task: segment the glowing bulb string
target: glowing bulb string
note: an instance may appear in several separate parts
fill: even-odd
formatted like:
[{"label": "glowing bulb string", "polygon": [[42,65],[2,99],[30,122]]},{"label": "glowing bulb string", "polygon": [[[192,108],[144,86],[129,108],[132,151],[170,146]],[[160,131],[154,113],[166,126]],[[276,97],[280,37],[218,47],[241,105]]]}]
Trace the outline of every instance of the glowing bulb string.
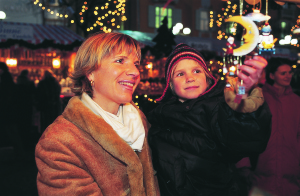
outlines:
[{"label": "glowing bulb string", "polygon": [[[40,1],[39,3],[39,0],[35,0],[34,5],[38,5],[40,7],[44,10],[47,8],[44,6],[43,5]],[[68,18],[68,15],[66,14],[58,13],[57,11],[56,16],[58,16],[62,18],[64,16],[66,18]],[[55,11],[50,9],[49,7],[47,10],[47,11],[51,13],[49,14],[54,14]]]},{"label": "glowing bulb string", "polygon": [[[121,18],[122,21],[126,21],[128,19],[124,16],[125,12],[125,4],[126,0],[120,0],[116,1],[116,0],[112,2],[115,4],[116,4],[116,10],[114,11],[109,10],[103,15],[97,18],[96,22],[94,22],[94,24],[88,28],[87,27],[87,31],[93,30],[93,27],[96,27],[97,25],[101,26],[100,29],[107,33],[107,32],[111,32],[111,29],[101,23],[100,20],[104,20],[109,14],[114,15],[116,14],[118,16],[123,15]],[[82,11],[78,13],[81,16],[88,8],[89,7],[85,6],[87,3],[87,1],[84,1],[83,5],[80,7],[82,7]],[[46,6],[42,6],[44,5],[38,0],[35,0],[34,5],[38,5],[40,7],[44,10],[46,9]],[[113,27],[114,26],[117,26],[117,28],[120,28],[120,25],[117,25],[114,23],[115,19],[115,18],[112,19],[107,21],[107,23],[111,23]],[[56,16],[68,18],[69,16],[66,14],[62,14],[57,12],[56,15]],[[109,3],[105,3],[105,6],[101,6],[101,10],[108,9],[108,8],[110,4]],[[96,6],[94,11],[94,15],[98,15],[98,11],[96,11],[100,8],[97,6]],[[50,8],[47,8],[47,11],[51,13],[49,14],[54,14],[55,10],[51,10]],[[80,22],[83,23],[84,21],[83,15],[81,18],[80,16]],[[74,23],[73,19],[69,22]],[[112,0],[107,0],[110,1]],[[118,5],[117,3],[118,1]]]},{"label": "glowing bulb string", "polygon": [[[235,3],[232,7],[231,2],[232,1],[227,1],[227,3],[226,8],[222,8],[222,11],[224,11],[223,16],[220,14],[216,15],[219,17],[216,21],[217,26],[220,27],[221,27],[223,19],[229,18],[233,16],[232,15],[228,13],[231,11],[229,10],[231,7],[232,11],[231,9],[232,14],[234,14],[237,8],[237,6]],[[218,33],[217,39],[221,40],[223,38],[227,39],[229,37],[221,30],[219,30]],[[234,29],[236,26],[236,24],[234,24]],[[235,34],[234,32],[233,34]]]}]

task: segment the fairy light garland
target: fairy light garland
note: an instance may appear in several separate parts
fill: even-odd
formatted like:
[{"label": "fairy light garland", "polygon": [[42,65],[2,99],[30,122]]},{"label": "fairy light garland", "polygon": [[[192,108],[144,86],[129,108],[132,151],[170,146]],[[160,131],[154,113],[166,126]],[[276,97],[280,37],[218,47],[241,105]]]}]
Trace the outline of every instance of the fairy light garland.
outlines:
[{"label": "fairy light garland", "polygon": [[[102,11],[108,10],[101,16],[97,17],[97,19],[91,26],[86,29],[86,31],[91,31],[98,26],[99,26],[101,31],[108,33],[112,31],[112,30],[109,26],[109,25],[112,27],[121,28],[120,25],[116,24],[116,18],[108,19],[110,20],[105,21],[109,16],[113,16],[120,17],[121,15],[121,21],[126,21],[127,19],[125,15],[125,6],[126,0],[109,0],[102,6],[95,6],[94,10],[93,11],[94,15],[97,16],[99,15],[99,11],[104,12]],[[87,1],[84,1],[83,5],[81,7],[81,11],[78,13],[80,17],[79,23],[84,23],[85,19],[84,21],[83,13],[87,11],[89,8],[87,5]],[[47,8],[38,0],[34,0],[34,5],[36,5],[40,7],[44,10]],[[56,16],[68,18],[69,16],[66,14],[58,13],[57,11]],[[56,12],[55,11],[48,8],[47,10],[50,14],[54,14]],[[113,5],[115,5],[115,9],[113,10],[109,10],[107,9]],[[74,23],[74,20],[71,20],[70,23]]]},{"label": "fairy light garland", "polygon": [[[32,3],[34,3],[34,5],[39,5],[37,6],[41,7],[42,10],[44,10],[47,8],[43,5],[44,4],[38,1],[40,0],[36,0]],[[56,16],[60,16],[58,17],[62,18],[65,17],[63,18],[68,18],[69,17],[68,14],[65,14],[59,13],[57,11]],[[55,11],[50,9],[49,7],[47,10],[47,12],[48,12],[53,15]]]},{"label": "fairy light garland", "polygon": [[[108,33],[112,31],[112,29],[107,26],[109,25],[105,25],[105,21],[104,20],[110,16],[115,16],[113,15],[120,16],[121,16],[121,21],[126,21],[127,19],[125,15],[124,17],[125,11],[125,4],[126,0],[120,0],[111,2],[111,0],[108,0],[108,2],[104,4],[106,5],[100,7],[100,9],[97,5],[94,10],[94,15],[96,16],[98,15],[98,11],[99,9],[104,10],[108,10],[103,15],[98,17],[97,19],[93,24],[93,25],[87,28],[87,31],[91,31],[92,30],[98,26],[100,26],[100,30],[101,30],[106,33]],[[118,29],[121,26],[116,24],[116,19],[114,18],[111,19],[106,21],[106,23],[111,25],[112,27],[116,26]],[[108,9],[111,4],[111,3],[116,4],[115,9],[114,11]],[[82,11],[78,14],[82,15]],[[83,16],[82,19],[84,22]]]},{"label": "fairy light garland", "polygon": [[[291,28],[291,32],[293,32],[296,28],[300,28],[300,15],[299,15],[297,20],[296,21],[296,25],[295,25]],[[299,43],[297,44],[290,44],[297,47],[299,47]],[[290,36],[292,36],[291,34]]]},{"label": "fairy light garland", "polygon": [[210,11],[210,20],[209,27],[212,28],[213,28],[214,21],[213,16],[213,11]]},{"label": "fairy light garland", "polygon": [[[222,24],[225,19],[228,18],[232,17],[233,14],[235,14],[237,8],[237,4],[231,5],[231,1],[227,1],[227,5],[226,8],[222,8],[223,14],[219,14],[217,15],[218,19],[217,18],[216,23],[217,27],[221,27]],[[226,39],[228,38],[228,34],[227,36],[226,33],[219,29],[217,39],[221,40],[222,38]],[[236,28],[237,24],[235,23],[234,23],[232,28]],[[235,32],[233,32],[233,35],[235,35]]]}]

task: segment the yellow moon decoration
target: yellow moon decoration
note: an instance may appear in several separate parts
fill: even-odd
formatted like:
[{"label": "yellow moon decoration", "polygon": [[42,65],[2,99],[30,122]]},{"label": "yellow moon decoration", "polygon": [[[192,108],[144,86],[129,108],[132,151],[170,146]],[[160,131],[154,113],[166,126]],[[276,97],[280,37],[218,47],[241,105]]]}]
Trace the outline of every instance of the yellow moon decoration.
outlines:
[{"label": "yellow moon decoration", "polygon": [[242,56],[247,54],[254,50],[258,43],[259,39],[259,31],[255,23],[250,19],[246,17],[242,16],[233,16],[233,17],[226,19],[225,22],[235,22],[240,24],[246,29],[246,33],[247,34],[243,35],[244,40],[244,44],[240,46],[240,47],[233,50],[233,55],[236,56]]}]

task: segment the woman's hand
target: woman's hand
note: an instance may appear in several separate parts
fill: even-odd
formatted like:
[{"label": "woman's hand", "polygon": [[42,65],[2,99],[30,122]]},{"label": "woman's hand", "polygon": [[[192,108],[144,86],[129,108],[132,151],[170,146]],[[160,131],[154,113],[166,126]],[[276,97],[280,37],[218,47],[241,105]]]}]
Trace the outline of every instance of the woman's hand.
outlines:
[{"label": "woman's hand", "polygon": [[243,80],[243,84],[245,87],[246,94],[248,94],[248,93],[257,83],[262,74],[263,69],[267,66],[267,61],[263,57],[255,55],[252,59],[246,60],[244,61],[244,65],[238,66],[239,72],[237,75],[239,79],[239,84],[241,80]]}]

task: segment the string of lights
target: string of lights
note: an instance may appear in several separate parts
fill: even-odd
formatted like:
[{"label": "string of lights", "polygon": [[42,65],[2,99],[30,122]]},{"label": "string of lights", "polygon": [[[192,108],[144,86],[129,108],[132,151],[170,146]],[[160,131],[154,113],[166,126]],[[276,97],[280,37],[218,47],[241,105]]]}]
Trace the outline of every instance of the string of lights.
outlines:
[{"label": "string of lights", "polygon": [[[237,4],[231,5],[231,1],[227,1],[227,3],[226,8],[222,8],[223,14],[219,14],[217,15],[218,19],[217,18],[216,23],[217,27],[221,27],[222,24],[225,19],[232,17],[232,15],[236,12],[237,6]],[[227,36],[226,33],[219,29],[217,39],[221,40],[222,38],[226,39],[228,38],[228,34]],[[237,24],[236,23],[232,24],[235,25],[232,27],[236,27]],[[235,35],[235,32],[233,32],[233,35]],[[212,28],[211,25],[210,27]]]},{"label": "string of lights", "polygon": [[[109,0],[102,6],[95,6],[93,12],[94,16],[96,17],[96,21],[92,23],[92,25],[87,28],[86,31],[91,31],[98,26],[100,30],[106,33],[110,32],[112,31],[112,27],[116,26],[116,28],[121,28],[120,24],[116,24],[117,20],[114,16],[119,17],[121,17],[121,21],[126,21],[127,19],[125,15],[125,4],[126,0]],[[78,13],[80,18],[79,22],[82,23],[85,21],[84,14],[89,8],[87,5],[89,1],[84,1],[83,5],[81,7],[81,11]],[[38,5],[41,9],[45,10],[46,6],[38,0],[35,0],[34,5]],[[68,18],[69,16],[66,14],[58,13],[57,11],[56,16]],[[53,9],[47,8],[47,10],[50,14],[54,14],[55,12]],[[73,18],[70,22],[70,23],[74,23],[74,22]],[[99,12],[103,13],[100,17]],[[109,16],[111,16],[114,18],[109,18]],[[108,9],[112,7],[114,8],[112,9]]]},{"label": "string of lights", "polygon": [[[39,0],[36,0],[32,3],[34,3],[34,5],[39,5],[37,6],[41,7],[42,10],[45,10],[46,8],[43,4],[44,3],[39,2]],[[57,11],[56,16],[63,18],[64,16],[64,18],[68,18],[69,17],[68,14],[65,14],[59,13]],[[47,8],[47,11],[48,12],[51,14],[54,14],[55,12],[56,11],[49,9],[51,8]]]},{"label": "string of lights", "polygon": [[[298,28],[299,30],[300,26],[300,16],[299,14],[297,21],[296,19],[296,24],[291,28],[291,32],[292,32],[296,29]],[[291,42],[291,45],[298,47],[299,47],[299,43],[292,44]],[[291,34],[290,36],[292,36]]]}]

